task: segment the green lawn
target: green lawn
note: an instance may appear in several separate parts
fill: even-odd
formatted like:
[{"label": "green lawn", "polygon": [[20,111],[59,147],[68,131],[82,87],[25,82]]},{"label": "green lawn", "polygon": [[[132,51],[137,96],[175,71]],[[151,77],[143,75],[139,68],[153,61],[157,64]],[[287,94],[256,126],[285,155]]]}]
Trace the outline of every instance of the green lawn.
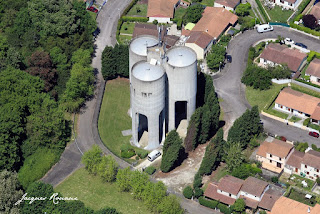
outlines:
[{"label": "green lawn", "polygon": [[[133,6],[127,14],[127,16],[137,16],[146,17],[147,15],[147,11],[148,5],[146,4],[137,4]],[[140,11],[140,12],[137,11],[141,10]]]},{"label": "green lawn", "polygon": [[120,33],[128,34],[132,34],[134,30],[135,24],[136,23],[130,22],[124,22],[122,25],[121,30],[120,28]]},{"label": "green lawn", "polygon": [[130,107],[130,98],[129,79],[118,79],[112,80],[107,82],[103,99],[98,123],[98,127],[100,136],[105,145],[115,154],[120,157],[120,149],[121,145],[129,142],[131,136],[122,137],[121,131],[131,129],[131,119],[127,113]]},{"label": "green lawn", "polygon": [[[311,190],[315,182],[309,179],[296,175],[293,175],[289,178],[294,177],[296,178],[293,180],[290,179],[290,181],[294,182],[293,186],[294,185],[298,187],[302,188],[308,191],[312,191]],[[308,185],[308,187],[303,187],[302,183],[300,182],[305,181]]]},{"label": "green lawn", "polygon": [[55,188],[55,192],[60,192],[66,197],[76,197],[83,202],[87,206],[95,210],[98,210],[105,207],[111,207],[116,208],[118,212],[125,213],[139,214],[144,213],[150,213],[142,202],[137,200],[134,200],[132,195],[130,193],[122,192],[118,191],[115,183],[110,183],[104,182],[97,176],[90,175],[83,167],[75,172],[69,177]]},{"label": "green lawn", "polygon": [[265,109],[269,107],[269,106],[273,101],[279,93],[282,88],[288,84],[277,85],[279,84],[273,84],[270,89],[261,91],[258,89],[253,89],[253,87],[246,87],[246,97],[250,105],[253,106],[258,105],[260,111]]},{"label": "green lawn", "polygon": [[297,122],[301,120],[302,119],[294,116],[293,116],[288,120],[291,122]]},{"label": "green lawn", "polygon": [[316,202],[315,197],[313,197],[310,199],[305,198],[305,194],[303,193],[301,193],[293,189],[291,189],[289,194],[288,197],[289,198],[294,200],[308,205],[313,207],[314,205],[315,207]]},{"label": "green lawn", "polygon": [[291,88],[294,90],[299,91],[303,93],[308,94],[311,96],[317,97],[320,98],[320,93],[310,89],[294,84],[291,84]]},{"label": "green lawn", "polygon": [[182,19],[183,15],[185,14],[187,9],[181,7],[176,10],[175,11],[174,18]]},{"label": "green lawn", "polygon": [[282,10],[282,8],[281,7],[276,5],[272,10],[271,8],[271,10],[266,7],[264,7],[269,15],[271,19],[271,22],[276,22],[287,23],[287,19],[292,15],[293,11],[291,10]]},{"label": "green lawn", "polygon": [[320,126],[315,124],[310,123],[308,126],[309,127],[316,130],[320,131]]},{"label": "green lawn", "polygon": [[201,3],[203,5],[210,6],[208,7],[213,7],[214,5],[214,0],[202,0]]},{"label": "green lawn", "polygon": [[121,41],[118,41],[122,44],[129,44],[130,40],[131,42],[132,36],[124,35],[119,35],[119,40]]}]

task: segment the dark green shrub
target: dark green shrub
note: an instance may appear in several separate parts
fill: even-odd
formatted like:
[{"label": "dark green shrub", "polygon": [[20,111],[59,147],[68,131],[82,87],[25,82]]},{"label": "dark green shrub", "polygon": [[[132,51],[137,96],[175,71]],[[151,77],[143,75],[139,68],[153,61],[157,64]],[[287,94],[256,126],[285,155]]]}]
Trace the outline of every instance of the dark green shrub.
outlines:
[{"label": "dark green shrub", "polygon": [[122,16],[121,18],[123,22],[147,22],[148,20],[148,18],[146,17],[134,17],[126,16]]},{"label": "dark green shrub", "polygon": [[135,154],[135,150],[134,152],[133,146],[132,146],[129,144],[126,144],[122,145],[120,149],[121,151],[121,157],[124,158],[130,158],[134,156]]},{"label": "dark green shrub", "polygon": [[255,0],[261,13],[262,14],[264,19],[265,19],[266,22],[269,22],[269,19],[260,1],[259,0]]},{"label": "dark green shrub", "polygon": [[204,193],[202,189],[198,188],[195,188],[194,192],[194,196],[197,198],[201,197],[202,195],[203,197],[203,193]]},{"label": "dark green shrub", "polygon": [[202,178],[200,174],[198,173],[197,173],[194,178],[193,187],[194,189],[199,188],[202,186]]},{"label": "dark green shrub", "polygon": [[177,29],[180,30],[182,29],[182,19],[179,19],[177,22]]},{"label": "dark green shrub", "polygon": [[217,207],[220,211],[221,212],[225,214],[231,214],[231,212],[230,208],[226,205],[219,203],[217,206]]},{"label": "dark green shrub", "polygon": [[153,22],[154,25],[157,25],[158,23],[157,19],[156,21],[155,19]]},{"label": "dark green shrub", "polygon": [[154,173],[156,170],[156,168],[152,166],[150,166],[146,168],[145,171],[146,173],[150,175],[154,174]]},{"label": "dark green shrub", "polygon": [[272,182],[274,183],[278,183],[279,179],[277,176],[273,176],[271,179]]},{"label": "dark green shrub", "polygon": [[141,149],[139,149],[135,148],[135,151],[137,155],[138,155],[140,159],[143,159],[147,157],[148,153],[149,152]]},{"label": "dark green shrub", "polygon": [[191,199],[194,194],[193,190],[191,186],[188,186],[184,188],[183,193],[184,197],[188,199]]},{"label": "dark green shrub", "polygon": [[199,197],[199,202],[200,204],[209,208],[214,209],[216,208],[219,202],[215,200],[208,200],[204,198],[206,197],[201,196],[203,197]]}]

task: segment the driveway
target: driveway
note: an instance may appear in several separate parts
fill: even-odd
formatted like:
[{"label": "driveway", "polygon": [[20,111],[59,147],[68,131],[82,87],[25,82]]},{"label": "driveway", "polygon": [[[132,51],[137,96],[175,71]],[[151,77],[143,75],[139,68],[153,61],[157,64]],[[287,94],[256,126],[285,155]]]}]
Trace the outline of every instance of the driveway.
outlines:
[{"label": "driveway", "polygon": [[[320,44],[319,40],[286,27],[274,26],[274,31],[260,34],[253,30],[247,31],[242,34],[237,35],[229,44],[227,51],[227,53],[232,55],[233,61],[225,66],[221,73],[213,76],[214,84],[218,96],[223,99],[221,105],[224,111],[226,126],[225,133],[237,118],[241,116],[250,106],[245,97],[245,85],[241,83],[241,78],[246,66],[247,59],[250,46],[261,40],[271,38],[277,38],[279,35],[283,37],[289,37],[296,42],[300,42],[305,44],[312,50],[320,52]],[[280,133],[290,139],[295,138],[292,140],[301,142],[306,141],[310,143],[314,143],[320,146],[320,142],[317,140],[308,136],[308,132],[303,130],[292,127],[289,127],[285,124],[279,123],[269,118],[263,117],[265,131],[275,134]]]}]

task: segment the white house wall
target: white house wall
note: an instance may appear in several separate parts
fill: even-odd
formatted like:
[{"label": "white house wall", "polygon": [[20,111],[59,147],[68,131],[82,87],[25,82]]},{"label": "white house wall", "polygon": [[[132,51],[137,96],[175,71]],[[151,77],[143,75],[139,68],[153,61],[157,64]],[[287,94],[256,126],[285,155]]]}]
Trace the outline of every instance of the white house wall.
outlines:
[{"label": "white house wall", "polygon": [[233,8],[219,4],[220,3],[214,3],[214,7],[220,7],[225,8],[225,9],[230,11],[234,11],[234,8]]},{"label": "white house wall", "polygon": [[153,22],[155,20],[159,21],[157,22],[160,23],[172,23],[172,20],[171,22],[170,17],[149,17],[149,21],[147,22]]},{"label": "white house wall", "polygon": [[[230,193],[223,191],[219,189],[217,191],[218,193],[228,197],[234,198],[232,199],[237,199],[237,196]],[[230,196],[229,194],[230,194],[232,195]]]},{"label": "white house wall", "polygon": [[197,59],[199,60],[203,60],[204,58],[205,53],[203,48],[202,48],[196,44],[194,43],[185,43],[185,46],[189,47],[195,51],[197,55]]},{"label": "white house wall", "polygon": [[297,0],[296,2],[292,4],[284,0],[281,2],[281,0],[276,0],[275,3],[275,4],[287,9],[289,9],[296,10],[298,6],[301,2],[301,0]]}]

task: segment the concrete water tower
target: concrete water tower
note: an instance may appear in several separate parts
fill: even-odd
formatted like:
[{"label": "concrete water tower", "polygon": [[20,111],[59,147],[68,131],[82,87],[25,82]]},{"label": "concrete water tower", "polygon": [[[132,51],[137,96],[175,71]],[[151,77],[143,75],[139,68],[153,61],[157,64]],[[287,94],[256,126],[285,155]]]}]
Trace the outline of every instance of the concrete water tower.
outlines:
[{"label": "concrete water tower", "polygon": [[[151,64],[145,61],[140,61],[133,65],[131,79],[131,99],[132,121],[132,130],[133,142],[136,146],[143,147],[148,150],[158,148],[165,135],[165,87],[165,72],[163,68],[155,63]],[[144,133],[148,133],[147,141],[147,145],[141,145],[139,142]]]},{"label": "concrete water tower", "polygon": [[165,60],[163,64],[164,68],[165,68],[168,80],[168,118],[169,122],[168,127],[169,131],[176,129],[181,121],[185,119],[190,120],[191,116],[195,110],[196,106],[197,80],[197,57],[195,52],[191,48],[183,46],[177,46],[172,48],[167,51]]}]

